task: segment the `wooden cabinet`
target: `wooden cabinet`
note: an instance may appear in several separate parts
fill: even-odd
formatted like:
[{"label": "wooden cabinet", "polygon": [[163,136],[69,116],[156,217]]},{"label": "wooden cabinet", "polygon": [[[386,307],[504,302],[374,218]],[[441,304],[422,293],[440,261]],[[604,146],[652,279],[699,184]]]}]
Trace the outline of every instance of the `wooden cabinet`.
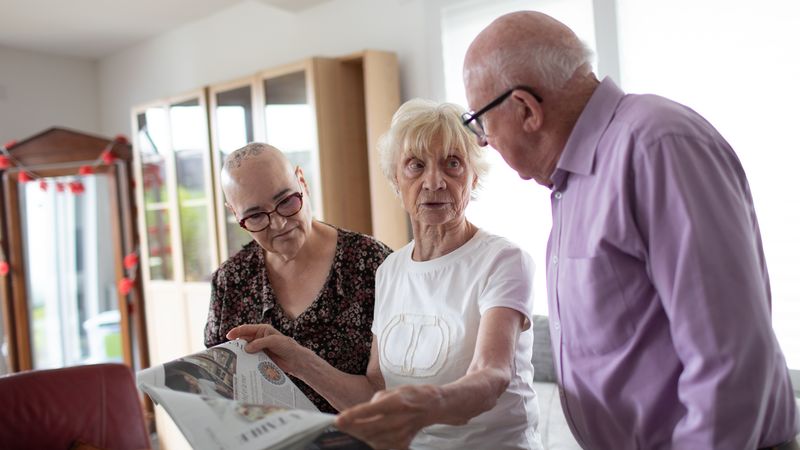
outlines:
[{"label": "wooden cabinet", "polygon": [[133,109],[133,123],[139,228],[142,236],[141,252],[151,358],[154,363],[160,363],[203,348],[202,331],[196,322],[204,320],[208,305],[210,287],[208,281],[212,272],[219,264],[215,215],[215,208],[207,127],[206,91],[200,90],[180,96],[152,102]]},{"label": "wooden cabinet", "polygon": [[[308,181],[315,217],[338,226],[373,235],[396,249],[408,242],[408,230],[405,212],[380,171],[376,145],[379,136],[388,129],[392,115],[399,105],[399,86],[396,57],[389,52],[366,51],[341,58],[316,58],[259,73],[254,76],[211,86],[209,90],[209,99],[214,171],[218,174],[226,155],[252,141],[266,142],[282,150],[293,163],[302,167]],[[249,235],[240,229],[233,215],[224,208],[224,197],[217,197],[218,225],[221,235],[219,252],[224,260],[250,240]],[[221,194],[221,188],[217,183],[216,192]]]},{"label": "wooden cabinet", "polygon": [[[370,234],[396,249],[409,241],[407,219],[399,201],[380,171],[376,145],[379,136],[388,129],[392,115],[400,104],[398,69],[394,53],[366,51],[340,58],[314,58],[136,107],[132,112],[137,200],[150,358],[155,365],[201,350],[210,294],[209,276],[222,262],[251,240],[225,206],[218,175],[226,155],[252,141],[266,142],[284,151],[293,163],[302,167],[309,183],[311,201],[316,218],[341,227]],[[158,412],[156,418],[162,449],[189,448],[168,417]]]}]

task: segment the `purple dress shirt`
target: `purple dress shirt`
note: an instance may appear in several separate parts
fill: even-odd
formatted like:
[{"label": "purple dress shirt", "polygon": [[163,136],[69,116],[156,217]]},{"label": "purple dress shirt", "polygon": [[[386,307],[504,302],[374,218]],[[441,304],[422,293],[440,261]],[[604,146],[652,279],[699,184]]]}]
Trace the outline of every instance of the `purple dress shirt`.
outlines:
[{"label": "purple dress shirt", "polygon": [[547,248],[547,278],[552,341],[564,412],[578,442],[587,449],[754,449],[787,441],[797,432],[797,413],[786,364],[771,326],[769,281],[756,216],[746,176],[733,150],[709,123],[687,107],[654,95],[626,95],[608,78],[598,86],[575,126],[552,177],[554,184],[551,194],[553,225]]}]

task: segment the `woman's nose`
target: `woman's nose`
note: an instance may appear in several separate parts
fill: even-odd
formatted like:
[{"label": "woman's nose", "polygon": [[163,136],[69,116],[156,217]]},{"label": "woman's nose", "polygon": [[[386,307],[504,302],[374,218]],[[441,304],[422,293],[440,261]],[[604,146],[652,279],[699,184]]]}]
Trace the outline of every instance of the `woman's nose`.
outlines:
[{"label": "woman's nose", "polygon": [[445,183],[443,175],[438,167],[429,167],[424,175],[423,182],[423,187],[430,190],[439,190],[445,188]]},{"label": "woman's nose", "polygon": [[270,220],[269,227],[270,229],[279,230],[283,228],[287,220],[287,219],[276,212],[275,212],[270,215]]}]

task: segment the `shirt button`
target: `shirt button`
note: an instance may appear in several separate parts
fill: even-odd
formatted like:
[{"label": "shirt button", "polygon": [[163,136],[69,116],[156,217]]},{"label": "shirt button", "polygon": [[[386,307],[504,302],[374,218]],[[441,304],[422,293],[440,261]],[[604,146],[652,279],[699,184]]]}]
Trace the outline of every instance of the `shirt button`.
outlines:
[{"label": "shirt button", "polygon": [[563,195],[562,192],[558,191],[556,191],[554,195],[555,199],[559,200],[561,199]]},{"label": "shirt button", "polygon": [[560,330],[560,323],[559,321],[555,321],[554,324],[554,328],[556,332],[559,332]]},{"label": "shirt button", "polygon": [[558,256],[553,256],[552,259],[552,263],[553,265],[557,265],[558,263]]}]

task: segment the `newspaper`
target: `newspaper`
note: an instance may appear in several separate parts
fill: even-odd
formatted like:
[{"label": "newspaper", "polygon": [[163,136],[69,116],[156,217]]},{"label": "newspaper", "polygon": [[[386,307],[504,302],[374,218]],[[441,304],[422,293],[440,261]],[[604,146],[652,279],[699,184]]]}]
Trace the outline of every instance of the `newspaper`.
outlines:
[{"label": "newspaper", "polygon": [[249,353],[244,350],[245,341],[237,340],[224,343],[201,352],[137,372],[137,385],[168,413],[194,449],[205,450],[239,449],[246,450],[275,449],[361,449],[370,448],[358,441],[331,428],[335,415],[320,412],[275,363],[263,352]]}]

